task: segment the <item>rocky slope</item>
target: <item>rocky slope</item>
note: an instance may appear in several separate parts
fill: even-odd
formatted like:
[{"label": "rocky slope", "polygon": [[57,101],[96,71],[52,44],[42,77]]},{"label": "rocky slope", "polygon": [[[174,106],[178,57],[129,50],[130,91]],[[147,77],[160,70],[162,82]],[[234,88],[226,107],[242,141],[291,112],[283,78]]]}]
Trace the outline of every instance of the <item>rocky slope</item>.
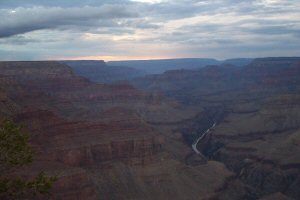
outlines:
[{"label": "rocky slope", "polygon": [[163,73],[169,70],[188,69],[195,69],[204,67],[208,65],[213,65],[226,64],[238,66],[243,66],[248,64],[254,59],[246,58],[240,58],[224,60],[222,61],[214,59],[208,58],[184,58],[180,59],[172,59],[150,60],[144,60],[112,61],[108,62],[108,65],[115,66],[124,66],[131,67],[136,69],[145,71],[149,74],[158,74]]},{"label": "rocky slope", "polygon": [[92,81],[100,83],[110,83],[115,81],[128,80],[132,79],[137,77],[146,75],[145,71],[129,67],[109,66],[103,61],[84,60],[80,61],[76,60],[77,61],[60,61],[63,63],[69,66],[73,69],[75,73],[79,75],[87,78],[91,80]]},{"label": "rocky slope", "polygon": [[252,188],[252,192],[259,197],[279,192],[291,198],[298,199],[299,195],[299,172],[300,162],[299,153],[300,149],[298,143],[300,122],[299,124],[299,95],[289,95],[287,96],[282,96],[266,101],[260,110],[251,114],[239,114],[229,115],[224,119],[227,123],[220,123],[211,134],[209,141],[201,145],[206,145],[203,150],[207,152],[207,155],[226,164],[227,166],[238,174],[238,178],[245,184]]},{"label": "rocky slope", "polygon": [[[238,68],[230,66],[210,66],[197,70],[178,70],[167,72],[161,75],[148,76],[144,78],[137,79],[132,83],[137,86],[152,91],[158,91],[187,105],[202,107],[207,112],[206,116],[217,121],[217,125],[197,146],[207,158],[220,161],[237,175],[227,180],[225,185],[213,199],[299,199],[299,169],[300,163],[298,142],[300,123],[299,108],[300,78],[300,58],[264,58],[255,60],[250,64],[242,68]],[[197,135],[205,130],[201,125],[210,124],[209,120],[198,120],[190,124],[188,131],[180,130],[184,136]]]},{"label": "rocky slope", "polygon": [[226,179],[233,175],[223,164],[215,161],[202,165],[187,165],[184,158],[192,153],[182,137],[173,131],[178,128],[177,124],[184,123],[203,112],[202,107],[184,106],[176,101],[168,99],[161,94],[144,92],[126,84],[118,85],[97,84],[74,74],[71,69],[65,64],[50,62],[0,62],[1,119],[9,116],[17,123],[24,125],[24,131],[31,134],[31,143],[34,147],[35,157],[33,165],[20,171],[20,174],[28,176],[36,174],[39,170],[43,170],[50,174],[57,175],[59,180],[53,191],[53,199],[164,199],[168,198],[177,199],[203,199],[216,195],[215,190],[221,188]]},{"label": "rocky slope", "polygon": [[[59,183],[55,186],[53,199],[207,199],[244,199],[299,199],[300,177],[299,139],[300,121],[300,58],[264,58],[255,60],[245,67],[236,67],[231,65],[211,66],[196,70],[173,70],[160,75],[153,75],[133,80],[129,83],[110,84],[98,84],[77,75],[67,65],[56,62],[0,62],[0,94],[1,118],[10,116],[16,122],[24,125],[24,131],[31,133],[31,141],[36,153],[34,164],[19,174],[31,175],[42,169],[59,176]],[[216,126],[198,143],[197,148],[204,154],[199,156],[192,151],[190,144],[215,122]]]}]

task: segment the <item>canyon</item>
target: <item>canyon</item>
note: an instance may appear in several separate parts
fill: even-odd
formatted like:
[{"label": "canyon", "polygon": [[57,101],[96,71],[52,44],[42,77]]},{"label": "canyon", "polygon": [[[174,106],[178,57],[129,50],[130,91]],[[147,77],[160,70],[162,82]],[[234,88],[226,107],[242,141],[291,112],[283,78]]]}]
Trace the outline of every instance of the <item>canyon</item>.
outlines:
[{"label": "canyon", "polygon": [[[22,176],[33,176],[41,170],[58,177],[49,199],[150,199],[188,199],[219,200],[260,199],[300,199],[300,177],[300,57],[278,57],[276,58],[260,58],[252,60],[233,60],[206,66],[186,68],[178,67],[160,74],[154,74],[129,66],[122,66],[122,62],[115,62],[116,67],[101,61],[64,61],[0,62],[0,119],[11,118],[18,124],[23,124],[22,131],[30,134],[30,141],[35,153],[32,165],[17,171]],[[196,153],[192,147],[193,143],[200,154]],[[195,143],[198,138],[202,139]]]}]

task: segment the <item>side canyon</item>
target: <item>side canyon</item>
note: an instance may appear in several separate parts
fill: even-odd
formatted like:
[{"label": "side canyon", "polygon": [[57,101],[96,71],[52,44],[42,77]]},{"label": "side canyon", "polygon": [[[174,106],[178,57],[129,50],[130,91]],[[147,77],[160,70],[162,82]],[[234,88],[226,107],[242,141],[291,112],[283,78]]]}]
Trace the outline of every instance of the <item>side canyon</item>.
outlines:
[{"label": "side canyon", "polygon": [[[0,119],[10,118],[23,126],[23,131],[30,134],[30,141],[35,153],[33,165],[18,171],[18,175],[30,177],[42,170],[48,174],[57,176],[58,180],[55,184],[50,198],[55,200],[82,199],[90,200],[95,199],[165,200],[200,199],[206,200],[273,199],[300,199],[300,58],[286,58],[258,58],[240,67],[225,63],[190,69],[177,69],[154,75],[129,67],[111,67],[100,61],[70,61],[0,62]],[[210,127],[209,131],[197,144],[198,154],[193,151],[192,144]]]}]

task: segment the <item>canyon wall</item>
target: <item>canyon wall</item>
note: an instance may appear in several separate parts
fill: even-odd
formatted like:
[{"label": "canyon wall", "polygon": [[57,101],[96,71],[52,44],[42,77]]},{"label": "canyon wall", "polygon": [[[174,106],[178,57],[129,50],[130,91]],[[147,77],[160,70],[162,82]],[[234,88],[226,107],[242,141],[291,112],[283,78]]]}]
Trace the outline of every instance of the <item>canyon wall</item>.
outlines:
[{"label": "canyon wall", "polygon": [[[32,165],[17,172],[22,176],[33,176],[40,171],[44,171],[48,174],[57,176],[58,180],[53,189],[51,199],[164,199],[168,198],[177,199],[204,199],[214,195],[216,189],[222,186],[226,178],[233,175],[220,162],[210,162],[205,165],[187,166],[184,159],[185,155],[191,153],[191,149],[186,145],[182,139],[173,137],[173,130],[177,127],[177,123],[182,123],[193,118],[203,111],[202,107],[184,106],[176,101],[166,97],[162,94],[154,92],[145,92],[127,84],[98,84],[74,74],[71,68],[64,64],[50,61],[42,61],[40,62],[0,62],[1,119],[8,117],[12,118],[17,124],[22,124],[22,131],[30,134],[30,142],[34,150],[34,161]],[[174,144],[181,149],[174,148]],[[204,186],[199,188],[199,184]],[[42,199],[46,197],[36,197]]]}]

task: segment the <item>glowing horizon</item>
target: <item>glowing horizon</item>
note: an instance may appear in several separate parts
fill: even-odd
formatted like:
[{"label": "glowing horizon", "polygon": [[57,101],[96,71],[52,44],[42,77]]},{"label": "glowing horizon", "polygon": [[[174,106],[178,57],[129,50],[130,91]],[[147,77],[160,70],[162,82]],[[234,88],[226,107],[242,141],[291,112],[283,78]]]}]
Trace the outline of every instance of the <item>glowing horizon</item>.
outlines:
[{"label": "glowing horizon", "polygon": [[135,57],[117,56],[85,56],[81,57],[66,57],[50,58],[46,60],[102,60],[106,62],[113,61],[117,61],[134,60],[156,60],[171,59],[175,59],[186,58],[184,57]]}]

